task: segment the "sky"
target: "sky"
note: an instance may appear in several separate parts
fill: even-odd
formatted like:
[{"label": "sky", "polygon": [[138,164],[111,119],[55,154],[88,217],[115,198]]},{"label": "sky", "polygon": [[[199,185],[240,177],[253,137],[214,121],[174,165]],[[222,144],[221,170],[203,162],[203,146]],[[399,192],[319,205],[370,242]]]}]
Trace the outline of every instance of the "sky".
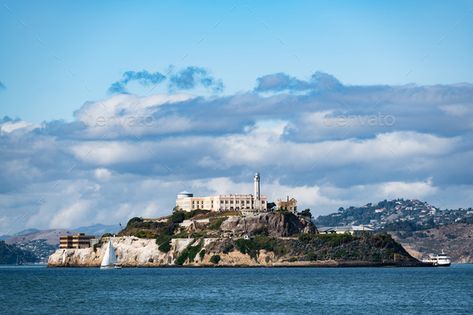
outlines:
[{"label": "sky", "polygon": [[472,206],[473,186],[470,162],[473,157],[473,71],[473,1],[400,1],[389,3],[374,1],[255,1],[160,1],[138,2],[128,1],[5,1],[0,2],[0,204],[0,234],[9,234],[25,228],[65,228],[96,223],[115,224],[134,216],[156,216],[168,213],[173,207],[177,191],[190,190],[196,194],[251,193],[252,173],[261,171],[263,192],[274,200],[290,195],[297,198],[301,207],[310,207],[315,215],[333,212],[340,206],[358,205],[393,198],[418,198],[445,208]]}]

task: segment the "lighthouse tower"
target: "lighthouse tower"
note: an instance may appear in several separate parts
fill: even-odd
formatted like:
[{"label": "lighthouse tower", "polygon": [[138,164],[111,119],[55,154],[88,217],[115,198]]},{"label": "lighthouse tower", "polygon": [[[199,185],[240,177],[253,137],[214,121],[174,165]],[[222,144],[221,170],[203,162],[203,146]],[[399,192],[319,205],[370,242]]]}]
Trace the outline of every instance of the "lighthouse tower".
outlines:
[{"label": "lighthouse tower", "polygon": [[253,194],[254,202],[254,208],[256,211],[260,211],[261,209],[261,202],[260,183],[260,174],[258,173],[256,173],[254,177],[254,196]]}]

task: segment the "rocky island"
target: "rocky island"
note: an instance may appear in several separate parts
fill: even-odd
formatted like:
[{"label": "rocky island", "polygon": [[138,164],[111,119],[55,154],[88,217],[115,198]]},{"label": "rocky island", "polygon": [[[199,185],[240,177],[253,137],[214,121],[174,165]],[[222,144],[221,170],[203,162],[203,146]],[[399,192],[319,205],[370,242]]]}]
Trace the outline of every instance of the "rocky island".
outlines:
[{"label": "rocky island", "polygon": [[387,234],[363,232],[355,234],[319,234],[308,213],[277,211],[244,215],[238,211],[217,212],[205,210],[182,211],[176,210],[170,216],[154,219],[132,218],[124,229],[116,236],[104,235],[91,247],[76,249],[59,249],[49,257],[48,265],[52,267],[99,267],[105,251],[105,245],[110,238],[117,255],[118,263],[124,267],[169,267],[173,266],[204,267],[239,267],[338,266],[417,266],[422,264],[406,252],[403,247]]}]

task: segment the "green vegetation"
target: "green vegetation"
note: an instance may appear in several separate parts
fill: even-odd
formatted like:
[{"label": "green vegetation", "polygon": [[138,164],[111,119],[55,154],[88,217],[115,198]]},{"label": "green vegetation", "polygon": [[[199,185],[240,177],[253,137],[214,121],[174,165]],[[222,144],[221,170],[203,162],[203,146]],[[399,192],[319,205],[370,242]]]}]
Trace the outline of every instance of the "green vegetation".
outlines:
[{"label": "green vegetation", "polygon": [[[171,215],[158,221],[159,220],[143,220],[143,218],[135,217],[129,220],[125,229],[121,230],[118,236],[135,236],[141,238],[158,238],[164,235],[172,236],[176,238],[188,238],[186,237],[199,238],[206,237],[210,234],[217,236],[218,231],[222,223],[228,216],[233,214],[232,212],[227,212],[223,215],[219,212],[212,212],[208,210],[202,210],[200,209],[187,212],[175,209]],[[179,224],[185,220],[192,219],[200,219],[209,218],[209,227],[203,224],[199,225],[199,228],[191,233],[188,229],[183,228],[179,228]],[[164,245],[163,250],[167,249],[168,246]],[[158,242],[158,245],[162,245],[164,242]],[[239,213],[236,211],[235,215]]]},{"label": "green vegetation", "polygon": [[173,238],[188,238],[190,236],[188,232],[184,230],[182,231],[181,231],[178,233],[173,235]]},{"label": "green vegetation", "polygon": [[402,247],[402,246],[393,240],[390,235],[383,233],[375,234],[365,233],[359,236],[354,236],[350,234],[333,234],[301,235],[292,248],[295,250],[290,254],[302,258],[298,260],[323,260],[356,261],[375,262],[392,261],[414,261]]},{"label": "green vegetation", "polygon": [[139,238],[154,238],[155,236],[155,234],[153,232],[144,230],[139,230],[141,231],[138,231],[133,235]]},{"label": "green vegetation", "polygon": [[135,225],[143,222],[143,219],[139,217],[134,217],[130,219],[127,224],[127,228],[130,227],[136,226]]},{"label": "green vegetation", "polygon": [[159,245],[158,249],[162,252],[166,252],[167,254],[171,248],[171,240],[172,236],[164,234],[160,235],[156,238],[156,244]]},{"label": "green vegetation", "polygon": [[300,215],[305,217],[312,218],[311,210],[308,208],[306,209],[304,209],[301,213],[300,211]]},{"label": "green vegetation", "polygon": [[202,249],[199,254],[199,255],[201,262],[204,258],[206,252],[205,249]]},{"label": "green vegetation", "polygon": [[346,243],[348,243],[354,240],[354,237],[350,234],[346,233],[344,234],[303,234],[299,236],[299,240],[303,242],[310,243],[314,243],[320,246],[330,246],[334,247]]},{"label": "green vegetation", "polygon": [[221,259],[220,255],[213,255],[212,257],[211,255],[210,262],[214,264],[218,264],[219,263]]},{"label": "green vegetation", "polygon": [[169,241],[167,242],[165,242],[160,245],[159,245],[158,249],[162,252],[165,252],[166,253],[170,251],[171,247],[171,242]]},{"label": "green vegetation", "polygon": [[176,211],[171,215],[170,220],[173,223],[180,223],[184,221],[185,219],[185,213],[181,211]]},{"label": "green vegetation", "polygon": [[197,231],[190,234],[191,239],[192,238],[197,238],[195,239],[201,238],[205,238],[207,235],[208,234],[204,231]]},{"label": "green vegetation", "polygon": [[233,250],[234,248],[234,244],[230,241],[226,241],[228,242],[224,242],[221,250],[223,252],[221,253],[227,254]]},{"label": "green vegetation", "polygon": [[190,261],[188,262],[193,262],[197,254],[201,251],[203,244],[203,240],[202,240],[195,246],[191,246],[194,244],[190,244],[186,249],[185,248],[176,260],[176,264],[178,265],[182,265],[188,260]]},{"label": "green vegetation", "polygon": [[219,230],[221,225],[227,218],[228,217],[216,217],[218,218],[214,218],[210,219],[209,226],[208,224],[208,229],[213,230]]},{"label": "green vegetation", "polygon": [[171,216],[171,221],[175,223],[181,223],[182,221],[190,219],[197,216],[204,216],[210,213],[210,211],[208,210],[197,209],[197,210],[188,211],[176,210],[178,211],[173,211],[173,213]]},{"label": "green vegetation", "polygon": [[188,257],[190,262],[192,262],[194,261],[197,254],[201,251],[203,244],[203,240],[201,240],[198,245],[194,246],[192,246],[188,247]]},{"label": "green vegetation", "polygon": [[264,250],[274,252],[276,256],[281,256],[287,253],[287,250],[283,242],[275,238],[262,235],[259,235],[252,239],[239,239],[235,241],[235,246],[241,253],[246,254],[255,259],[257,257],[259,250]]}]

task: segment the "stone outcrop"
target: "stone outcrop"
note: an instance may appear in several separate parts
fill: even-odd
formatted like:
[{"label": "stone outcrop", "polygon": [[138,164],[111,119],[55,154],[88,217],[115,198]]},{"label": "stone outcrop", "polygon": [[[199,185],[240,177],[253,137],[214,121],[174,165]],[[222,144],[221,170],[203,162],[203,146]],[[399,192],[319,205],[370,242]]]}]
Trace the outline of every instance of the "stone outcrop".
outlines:
[{"label": "stone outcrop", "polygon": [[303,233],[314,234],[317,230],[314,224],[308,219],[289,213],[265,213],[261,214],[248,216],[240,216],[230,217],[221,224],[220,228],[223,233],[229,234],[235,236],[241,236],[245,235],[249,236],[265,234],[274,237],[287,237]]}]

